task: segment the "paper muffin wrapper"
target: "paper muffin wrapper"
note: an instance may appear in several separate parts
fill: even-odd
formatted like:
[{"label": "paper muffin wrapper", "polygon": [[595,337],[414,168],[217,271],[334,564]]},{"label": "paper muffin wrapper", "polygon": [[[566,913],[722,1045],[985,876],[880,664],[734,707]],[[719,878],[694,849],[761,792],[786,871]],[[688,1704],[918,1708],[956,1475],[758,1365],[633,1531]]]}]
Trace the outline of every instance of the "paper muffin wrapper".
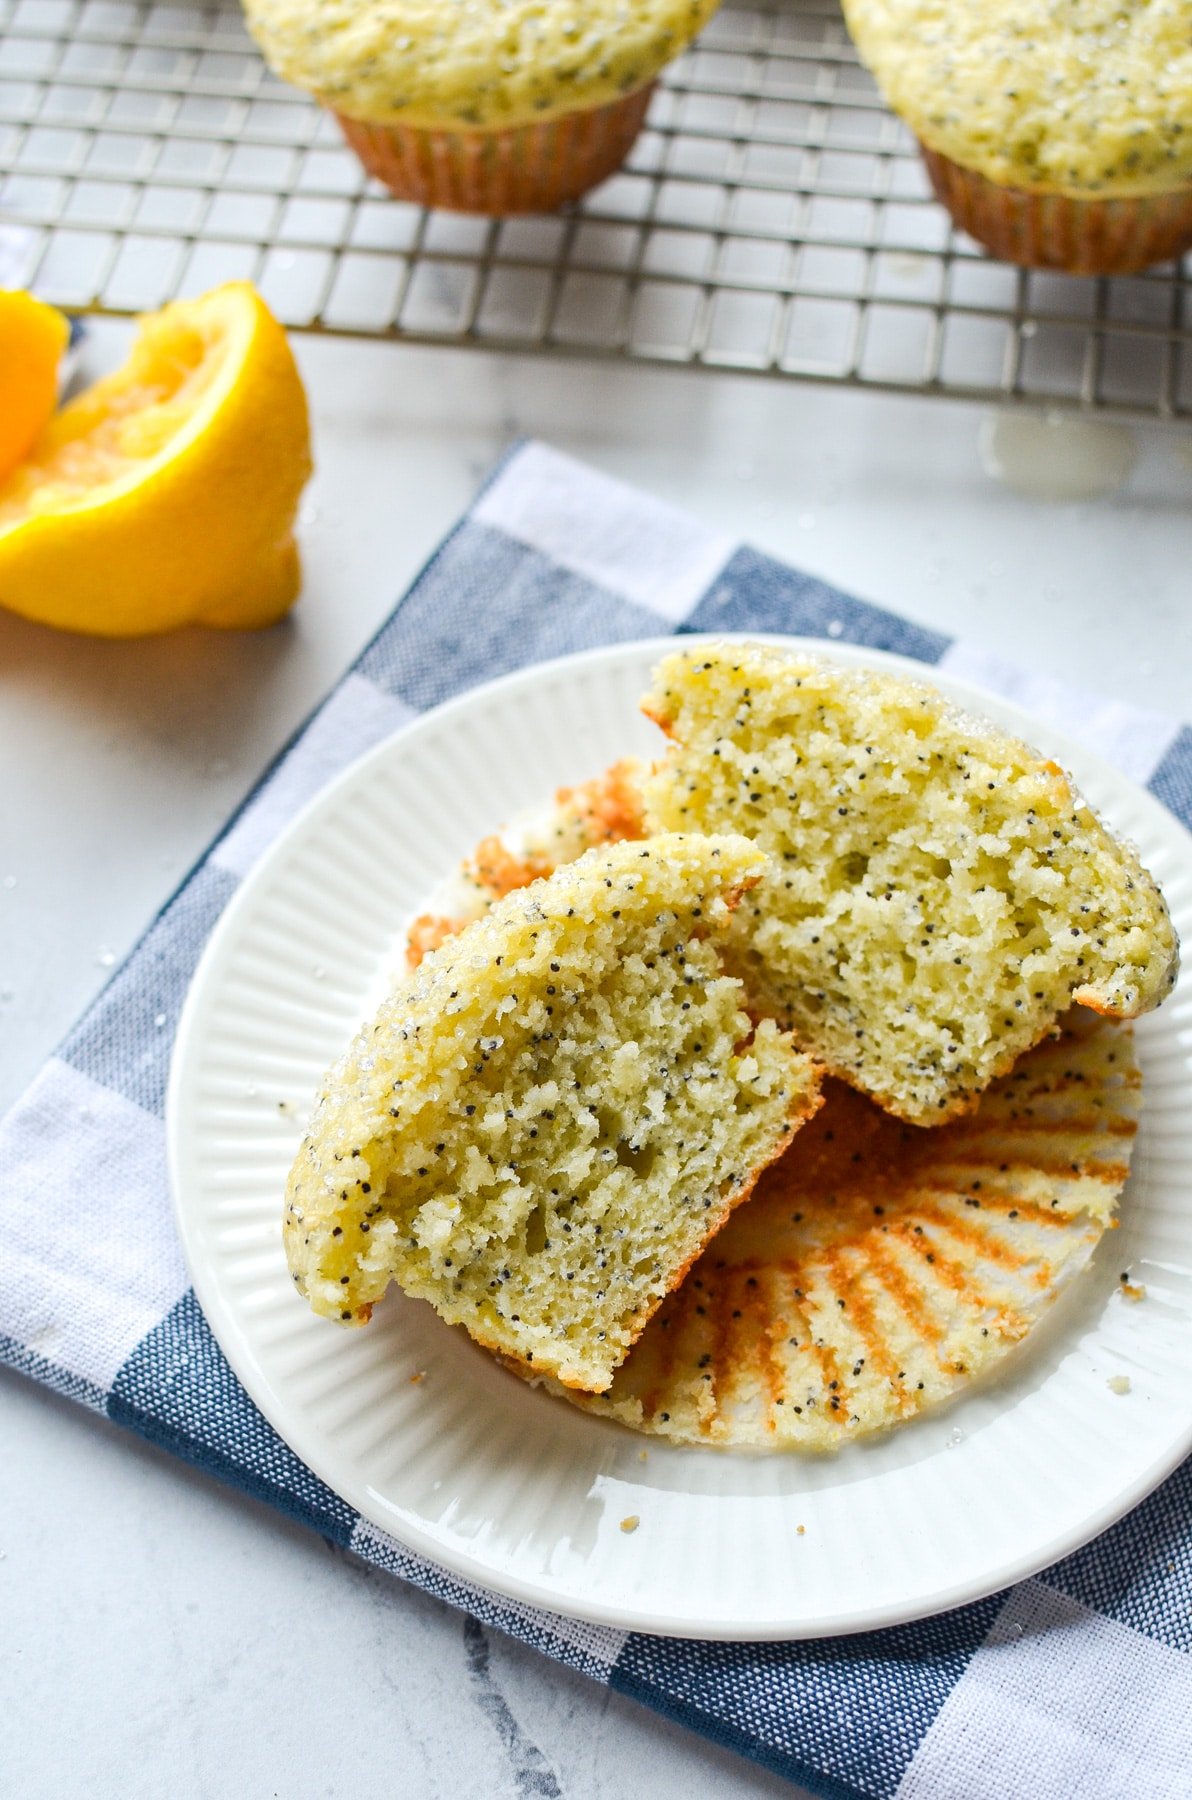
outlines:
[{"label": "paper muffin wrapper", "polygon": [[1136,198],[1082,199],[1005,187],[919,144],[937,198],[947,207],[955,223],[999,259],[1026,266],[1094,276],[1130,273],[1177,257],[1192,245],[1192,187]]},{"label": "paper muffin wrapper", "polygon": [[501,130],[434,129],[374,124],[336,114],[347,141],[370,174],[384,183],[397,197],[431,207],[487,215],[551,212],[586,192],[620,168],[642,126],[654,84],[649,84],[604,106],[568,114],[550,121]]},{"label": "paper muffin wrapper", "polygon": [[1086,1269],[1127,1179],[1142,1092],[1129,1029],[1076,1008],[1058,1039],[1046,1039],[985,1092],[975,1112],[932,1128],[905,1126],[835,1080],[826,1082],[824,1109],[801,1129],[648,1324],[603,1395],[580,1395],[547,1381],[548,1391],[641,1432],[683,1443],[822,1453],[942,1405],[1016,1352],[1063,1290]]}]

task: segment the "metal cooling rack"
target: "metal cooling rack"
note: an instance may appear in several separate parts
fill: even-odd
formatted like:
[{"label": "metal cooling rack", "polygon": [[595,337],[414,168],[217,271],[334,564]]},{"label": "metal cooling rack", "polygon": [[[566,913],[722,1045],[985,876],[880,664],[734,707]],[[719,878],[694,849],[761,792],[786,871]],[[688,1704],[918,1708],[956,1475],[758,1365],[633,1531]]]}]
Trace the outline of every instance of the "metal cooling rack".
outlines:
[{"label": "metal cooling rack", "polygon": [[1108,282],[1026,273],[986,259],[933,201],[913,143],[857,64],[833,0],[729,0],[691,51],[666,71],[627,168],[565,216],[489,223],[398,204],[366,178],[327,114],[266,71],[232,2],[177,6],[132,0],[0,0],[0,210],[20,265],[6,277],[72,309],[125,314],[238,277],[255,280],[278,315],[292,328],[740,370],[832,382],[1175,418],[1192,417],[1192,278],[1173,267]]}]

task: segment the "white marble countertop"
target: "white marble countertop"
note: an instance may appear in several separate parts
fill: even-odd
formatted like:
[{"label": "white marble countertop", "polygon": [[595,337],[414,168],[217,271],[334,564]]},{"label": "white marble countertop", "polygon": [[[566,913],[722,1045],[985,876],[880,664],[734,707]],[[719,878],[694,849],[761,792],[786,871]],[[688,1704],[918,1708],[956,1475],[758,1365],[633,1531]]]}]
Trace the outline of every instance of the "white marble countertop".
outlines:
[{"label": "white marble countertop", "polygon": [[[1190,433],[1151,428],[1116,447],[1138,458],[1122,489],[1107,498],[1059,505],[1010,492],[983,471],[979,413],[963,406],[737,378],[305,339],[297,345],[312,402],[319,469],[304,510],[305,595],[291,623],[259,638],[192,634],[125,646],[63,637],[0,614],[0,1105],[16,1095],[284,739],[352,658],[511,437],[534,434],[864,596],[1073,681],[1181,715],[1192,713],[1192,610],[1189,606]],[[0,1787],[24,1800],[48,1796],[336,1797],[378,1787],[406,1798],[620,1800],[686,1793],[763,1797],[798,1790],[377,1574],[263,1509],[7,1373],[0,1376]],[[118,359],[127,331],[104,325],[87,349],[91,373]],[[1050,467],[1073,452],[1060,430],[1044,448]]]}]

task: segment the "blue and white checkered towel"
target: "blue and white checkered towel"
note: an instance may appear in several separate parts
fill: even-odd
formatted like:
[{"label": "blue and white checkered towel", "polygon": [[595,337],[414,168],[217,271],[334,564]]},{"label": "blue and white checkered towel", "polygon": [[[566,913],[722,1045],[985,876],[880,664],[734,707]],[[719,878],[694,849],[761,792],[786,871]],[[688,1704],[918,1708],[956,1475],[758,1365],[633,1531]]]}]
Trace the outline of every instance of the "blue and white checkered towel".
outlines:
[{"label": "blue and white checkered towel", "polygon": [[[482,680],[559,653],[676,630],[762,629],[841,639],[910,655],[973,680],[1087,740],[1192,825],[1192,729],[1061,686],[844,595],[533,443],[512,453],[348,675],[276,764],[0,1128],[0,1358],[270,1503],[406,1580],[827,1796],[943,1800],[1178,1800],[1192,1790],[1192,1462],[1103,1538],[1014,1590],[922,1624],[818,1644],[718,1644],[665,1640],[569,1623],[470,1588],[408,1552],[358,1517],[291,1455],[238,1386],[196,1306],[173,1230],[165,1167],[163,1101],[174,1022],[210,928],[254,859],[332,774],[417,713]],[[46,1212],[47,1191],[70,1199]]]}]

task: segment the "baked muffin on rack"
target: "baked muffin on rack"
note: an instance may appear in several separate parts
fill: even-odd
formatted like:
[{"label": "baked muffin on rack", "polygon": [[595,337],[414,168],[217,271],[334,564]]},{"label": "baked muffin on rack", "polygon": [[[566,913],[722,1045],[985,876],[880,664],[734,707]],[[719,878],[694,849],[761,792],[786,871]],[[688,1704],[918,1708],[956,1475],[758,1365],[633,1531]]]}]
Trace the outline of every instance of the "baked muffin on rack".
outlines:
[{"label": "baked muffin on rack", "polygon": [[1178,256],[1192,244],[1192,0],[842,0],[849,31],[887,102],[916,135],[936,194],[961,227],[996,256],[1019,264],[1096,275],[1130,272]]},{"label": "baked muffin on rack", "polygon": [[309,91],[335,115],[366,169],[400,197],[436,207],[497,215],[552,211],[604,180],[620,166],[641,128],[656,76],[663,65],[678,55],[716,9],[719,0],[590,0],[578,7],[569,0],[327,0],[244,0],[248,26],[277,75]]}]

